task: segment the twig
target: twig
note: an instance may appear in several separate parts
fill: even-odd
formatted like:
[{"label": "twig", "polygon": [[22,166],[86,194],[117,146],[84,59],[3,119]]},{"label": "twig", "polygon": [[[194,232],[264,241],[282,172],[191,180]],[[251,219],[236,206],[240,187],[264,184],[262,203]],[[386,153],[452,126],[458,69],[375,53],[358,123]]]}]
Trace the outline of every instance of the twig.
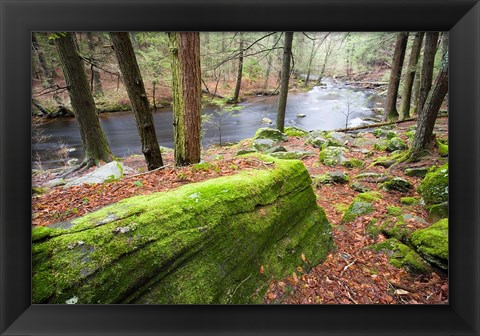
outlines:
[{"label": "twig", "polygon": [[357,261],[357,259],[354,259],[351,263],[347,264],[343,269],[340,274],[340,278],[342,276],[345,271]]},{"label": "twig", "polygon": [[355,304],[358,304],[352,297],[348,289],[348,286],[347,288],[347,295],[350,300]]},{"label": "twig", "polygon": [[240,282],[240,283],[235,289],[231,296],[233,298],[234,295],[240,286],[251,277],[252,273],[250,273],[250,275],[246,278]]}]

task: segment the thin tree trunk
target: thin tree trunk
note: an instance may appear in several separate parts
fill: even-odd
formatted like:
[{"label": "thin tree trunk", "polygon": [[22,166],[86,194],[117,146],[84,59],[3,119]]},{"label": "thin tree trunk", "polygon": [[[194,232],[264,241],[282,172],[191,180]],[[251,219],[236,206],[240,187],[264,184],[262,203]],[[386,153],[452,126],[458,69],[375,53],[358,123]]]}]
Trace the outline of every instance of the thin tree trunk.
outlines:
[{"label": "thin tree trunk", "polygon": [[389,83],[385,105],[384,114],[384,120],[393,120],[399,117],[397,110],[396,105],[402,69],[403,64],[405,55],[406,47],[408,39],[408,33],[402,33],[397,34],[397,38],[391,70]]},{"label": "thin tree trunk", "polygon": [[134,52],[130,38],[128,33],[124,32],[110,32],[110,36],[122,75],[123,79],[132,107],[136,121],[137,130],[141,140],[143,153],[149,170],[153,170],[163,166],[162,158],[156,135],[152,114],[143,81]]},{"label": "thin tree trunk", "polygon": [[244,42],[243,38],[243,34],[241,31],[239,34],[240,38],[239,47],[239,55],[237,73],[237,78],[236,85],[233,98],[232,101],[235,103],[239,102],[239,97],[242,79],[243,67],[243,46]]},{"label": "thin tree trunk", "polygon": [[417,122],[417,127],[414,138],[412,142],[412,146],[409,157],[411,160],[415,160],[419,158],[432,142],[433,138],[433,132],[435,121],[442,103],[448,91],[448,51],[442,59],[442,63],[440,71],[437,76],[434,84],[427,98],[423,109],[420,113]]},{"label": "thin tree trunk", "polygon": [[312,47],[310,55],[308,64],[306,77],[304,85],[305,87],[309,85],[308,84],[310,76],[312,63],[316,53],[316,50],[315,41],[312,41]]},{"label": "thin tree trunk", "polygon": [[200,158],[201,96],[200,44],[199,32],[177,32],[175,33],[168,33],[172,58],[172,77],[174,119],[175,165],[182,166],[199,162]]},{"label": "thin tree trunk", "polygon": [[425,36],[425,45],[423,57],[422,72],[421,74],[420,91],[417,107],[418,114],[423,108],[432,84],[434,62],[436,53],[439,34],[438,32],[427,32]]},{"label": "thin tree trunk", "polygon": [[411,115],[417,115],[418,113],[417,109],[419,96],[420,94],[421,70],[420,62],[419,60],[418,66],[418,70],[415,75],[412,91],[412,99],[411,104],[412,106],[411,111]]},{"label": "thin tree trunk", "polygon": [[[270,74],[273,60],[273,51],[271,50],[270,49],[267,61],[267,66],[265,75],[264,90],[266,92],[268,91],[268,87]],[[277,40],[276,39],[276,35],[277,34],[273,35],[273,41]]]},{"label": "thin tree trunk", "polygon": [[329,40],[326,45],[325,55],[323,64],[320,72],[319,77],[317,80],[317,85],[321,85],[321,84],[325,71],[328,60],[329,57],[332,51],[331,44],[331,43]]},{"label": "thin tree trunk", "polygon": [[415,78],[419,56],[422,45],[424,33],[422,32],[417,32],[415,37],[411,51],[407,72],[403,86],[402,100],[401,107],[399,113],[400,119],[402,120],[410,117],[411,100],[413,83]]},{"label": "thin tree trunk", "polygon": [[102,85],[99,72],[95,69],[93,65],[96,63],[94,58],[95,52],[95,44],[93,34],[92,32],[87,32],[87,37],[89,53],[90,53],[89,58],[91,63],[93,64],[91,69],[92,73],[93,82],[94,86],[92,91],[93,91],[95,95],[99,96],[103,95],[103,92]]},{"label": "thin tree trunk", "polygon": [[85,70],[84,64],[79,54],[73,33],[57,33],[60,35],[54,40],[59,55],[75,117],[79,127],[85,156],[82,164],[87,166],[98,165],[101,160],[108,162],[114,159],[106,138],[101,128],[94,101],[93,96],[90,90]]},{"label": "thin tree trunk", "polygon": [[284,131],[285,117],[286,106],[288,93],[290,71],[291,51],[292,48],[293,32],[285,32],[285,38],[283,56],[281,78],[280,94],[279,101],[279,105],[277,115],[276,125],[277,129],[282,132]]}]

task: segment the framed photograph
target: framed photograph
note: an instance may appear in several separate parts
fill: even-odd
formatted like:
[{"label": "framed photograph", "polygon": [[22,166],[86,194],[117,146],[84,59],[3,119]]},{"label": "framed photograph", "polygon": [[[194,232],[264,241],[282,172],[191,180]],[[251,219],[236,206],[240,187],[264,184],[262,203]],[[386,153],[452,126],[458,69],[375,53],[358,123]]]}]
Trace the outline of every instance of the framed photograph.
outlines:
[{"label": "framed photograph", "polygon": [[[440,0],[406,2],[384,0],[361,1],[1,1],[1,102],[0,127],[0,335],[101,335],[101,334],[142,335],[319,335],[342,334],[480,335],[480,283],[479,261],[480,4],[473,0],[446,2]],[[436,73],[442,74],[443,64],[448,64],[448,121],[439,127],[445,131],[445,140],[437,134],[438,152],[442,146],[448,148],[448,265],[427,258],[419,252],[421,265],[443,268],[441,277],[435,279],[438,291],[406,296],[412,289],[372,269],[368,270],[372,282],[381,281],[387,286],[385,294],[374,294],[374,299],[359,299],[353,295],[369,292],[360,285],[352,289],[345,285],[340,276],[349,274],[356,266],[355,244],[330,259],[318,247],[330,244],[327,239],[312,246],[308,236],[292,229],[287,233],[275,232],[276,246],[270,251],[265,246],[258,253],[251,270],[240,272],[235,264],[213,276],[231,272],[234,276],[221,275],[228,289],[207,293],[199,277],[209,273],[188,266],[188,258],[199,257],[205,267],[211,267],[210,252],[185,252],[183,239],[175,236],[158,245],[178,249],[171,253],[179,257],[165,262],[165,270],[179,263],[179,271],[159,286],[156,277],[142,282],[100,281],[99,284],[110,283],[97,292],[89,290],[98,284],[87,267],[73,267],[74,259],[62,260],[56,243],[64,247],[66,256],[75,256],[82,265],[91,265],[101,270],[105,267],[104,277],[115,277],[115,273],[132,277],[148,277],[148,268],[133,272],[127,266],[114,266],[107,259],[131,254],[133,263],[140,255],[132,252],[164,233],[146,230],[137,236],[128,234],[138,228],[137,221],[149,220],[136,215],[151,210],[147,195],[132,204],[122,203],[118,210],[96,214],[84,223],[73,218],[89,214],[89,197],[73,197],[61,191],[46,198],[53,210],[33,200],[32,168],[34,168],[34,155],[41,155],[43,148],[31,139],[39,136],[32,121],[32,103],[39,114],[51,113],[43,95],[73,103],[58,104],[57,115],[69,114],[71,110],[77,111],[71,78],[45,84],[47,69],[42,49],[49,44],[58,51],[57,66],[68,74],[68,52],[91,48],[92,55],[95,42],[108,41],[101,56],[108,60],[101,64],[118,63],[118,69],[99,65],[94,56],[82,56],[84,62],[91,65],[84,82],[95,96],[95,103],[107,112],[113,91],[141,121],[142,98],[135,104],[134,95],[145,98],[157,110],[162,105],[162,88],[171,84],[155,80],[160,72],[173,78],[172,91],[192,92],[196,87],[178,87],[187,83],[195,68],[182,73],[181,53],[196,49],[208,59],[200,70],[209,74],[201,77],[201,89],[205,95],[211,96],[217,107],[207,108],[208,116],[201,122],[208,125],[202,141],[233,143],[254,136],[236,129],[241,122],[249,125],[242,112],[228,104],[241,102],[236,89],[234,97],[227,96],[243,73],[243,84],[257,101],[250,100],[242,107],[248,109],[250,102],[264,108],[255,122],[267,125],[275,118],[297,132],[310,131],[308,105],[281,119],[263,102],[279,91],[282,100],[282,50],[287,49],[289,36],[302,36],[293,46],[297,51],[304,48],[310,59],[321,58],[315,54],[319,50],[326,55],[322,67],[311,71],[307,56],[300,57],[289,83],[297,90],[290,98],[296,104],[306,103],[308,81],[316,81],[316,99],[335,101],[339,85],[350,85],[355,48],[368,49],[369,43],[389,43],[388,68],[395,69],[394,47],[413,43],[421,31],[430,39],[436,31],[434,43],[448,56],[436,60]],[[326,129],[359,131],[375,115],[363,114],[356,105],[360,102],[373,111],[375,95],[342,87],[344,106],[331,105],[332,111],[338,109],[338,125]],[[144,176],[149,171],[181,165],[193,158],[161,149],[166,162],[153,158],[150,149],[143,152],[147,164],[144,168],[135,167],[134,176]],[[82,231],[97,230],[95,239],[111,239],[104,252],[113,253],[95,264],[85,260],[93,249],[91,242],[82,238]],[[151,73],[141,73],[146,87],[135,93],[139,75],[128,73],[134,66],[124,66],[131,60],[125,58],[131,38],[135,49],[142,47],[140,69],[153,69]],[[177,112],[154,111],[152,122],[171,125],[161,139],[173,138],[168,147],[178,146]],[[353,79],[369,88],[386,87],[380,105],[390,98],[386,89],[392,79],[381,75]],[[187,195],[192,204],[185,204],[190,210],[209,189],[188,190],[151,205],[174,203]],[[279,256],[287,250],[295,259],[293,273],[278,272],[269,254]],[[115,154],[122,151],[140,153],[140,147],[121,147],[129,139],[127,134],[106,133]],[[309,268],[311,259],[337,265],[335,276],[319,271],[311,279],[302,267]],[[86,134],[63,147],[63,152],[76,151],[70,163],[73,167],[82,156]],[[128,124],[135,138],[138,130],[144,148],[148,134],[136,127],[131,113],[116,115],[117,122]],[[237,240],[242,249],[224,255],[234,262],[244,263],[242,253],[255,244],[254,239]],[[256,160],[268,169],[295,169],[289,166],[290,160],[279,160],[285,164]],[[254,63],[243,57],[270,50],[276,61],[268,60],[268,53]],[[45,271],[38,256],[45,254],[57,264]],[[132,181],[130,188],[148,188],[159,181]],[[307,287],[318,280],[327,286],[316,287],[327,292],[314,295]],[[239,52],[224,53],[222,43],[239,44]],[[328,54],[335,48],[345,50],[326,67]],[[153,248],[141,255],[159,260],[169,253],[156,253]],[[95,78],[95,69],[101,70],[108,95],[101,94],[101,80]],[[412,218],[396,212],[402,209],[389,206],[387,212],[406,221]],[[175,170],[175,181],[188,178],[190,170]],[[240,160],[213,169],[239,170]],[[266,278],[275,280],[268,289],[252,282]],[[160,58],[145,46],[166,46]],[[134,221],[122,216],[126,208],[137,209]],[[385,238],[400,238],[383,227],[379,245]],[[358,200],[365,207],[375,194],[362,191],[364,199]],[[208,226],[193,228],[192,238],[201,237]],[[50,277],[57,277],[68,284],[51,288]],[[343,224],[349,203],[345,209],[335,208]],[[192,167],[196,172],[209,171],[202,162]],[[100,117],[104,131],[114,118]],[[342,299],[335,298],[337,283],[345,295]],[[316,208],[318,203],[313,193],[297,196],[305,199],[311,196]],[[45,230],[32,230],[32,226],[55,225]],[[61,268],[81,274],[80,281]],[[90,168],[88,159],[80,163],[79,168]],[[149,63],[164,62],[163,66],[148,68]],[[269,82],[270,68],[275,69],[275,79]],[[226,155],[224,151],[211,151],[210,156]],[[114,175],[112,189],[126,188],[126,185],[116,185]],[[370,40],[365,34],[385,33]],[[323,187],[329,197],[335,197],[329,187]],[[160,36],[143,32],[170,32]],[[187,36],[175,32],[201,32]],[[444,158],[434,162],[437,166],[447,162]],[[78,230],[59,232],[74,225]],[[70,127],[68,121],[62,122],[62,130]],[[165,60],[173,54],[173,66]],[[42,163],[54,167],[54,159]],[[289,298],[290,289],[300,293]],[[228,239],[219,248],[228,249]],[[259,215],[269,218],[268,209]],[[250,217],[240,218],[246,226]],[[93,210],[101,208],[100,203],[92,205]],[[192,293],[180,291],[192,286]],[[337,71],[347,75],[337,79]],[[267,69],[266,79],[259,74]],[[77,202],[62,208],[62,203]],[[62,44],[68,38],[72,45]],[[382,69],[382,64],[376,64],[376,69]]]}]

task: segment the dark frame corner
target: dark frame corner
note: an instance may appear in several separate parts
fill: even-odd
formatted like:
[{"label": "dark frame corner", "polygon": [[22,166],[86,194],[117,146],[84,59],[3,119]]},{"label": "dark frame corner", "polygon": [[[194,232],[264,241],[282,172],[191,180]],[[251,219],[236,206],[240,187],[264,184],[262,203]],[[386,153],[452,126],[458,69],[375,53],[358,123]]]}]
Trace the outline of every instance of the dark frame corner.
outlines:
[{"label": "dark frame corner", "polygon": [[[480,113],[480,5],[477,0],[444,1],[440,0],[403,1],[399,0],[315,0],[307,1],[251,0],[197,1],[187,0],[167,1],[139,0],[62,1],[50,0],[25,1],[0,0],[1,91],[0,138],[0,335],[52,335],[115,334],[119,335],[170,334],[248,335],[305,334],[327,335],[332,334],[389,334],[480,335],[480,285],[479,231]],[[445,306],[153,306],[98,305],[74,306],[30,305],[31,207],[30,31],[68,31],[151,31],[193,30],[198,31],[387,31],[450,31],[450,147],[450,222],[450,304]]]}]

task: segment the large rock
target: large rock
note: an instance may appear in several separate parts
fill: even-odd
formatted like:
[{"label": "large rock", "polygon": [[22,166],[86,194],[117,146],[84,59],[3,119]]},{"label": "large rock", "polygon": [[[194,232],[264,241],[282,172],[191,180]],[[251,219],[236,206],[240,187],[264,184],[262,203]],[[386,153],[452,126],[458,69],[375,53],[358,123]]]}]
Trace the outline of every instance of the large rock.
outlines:
[{"label": "large rock", "polygon": [[422,197],[427,205],[440,204],[448,201],[448,163],[429,173],[428,173],[422,181],[419,186],[417,191]]},{"label": "large rock", "polygon": [[343,132],[329,132],[326,137],[328,141],[328,146],[335,146],[339,147],[344,146],[353,142],[353,137]]},{"label": "large rock", "polygon": [[175,190],[129,198],[78,219],[49,227],[40,227],[33,230],[33,260],[32,299],[34,303],[148,303],[152,304],[173,303],[242,303],[261,302],[271,279],[280,279],[291,274],[300,266],[306,271],[323,260],[332,245],[330,226],[323,210],[317,206],[308,171],[299,160],[279,160],[269,169],[242,172],[238,174],[183,186]]},{"label": "large rock", "polygon": [[259,128],[256,133],[254,137],[254,141],[256,139],[270,139],[276,142],[288,141],[288,137],[277,129],[274,129],[266,127],[264,128]]},{"label": "large rock", "polygon": [[109,180],[114,180],[122,177],[126,174],[134,173],[133,169],[123,165],[123,163],[115,161],[111,161],[113,162],[108,163],[85,175],[71,180],[66,183],[64,187],[67,187],[84,184],[93,184],[102,183]]},{"label": "large rock", "polygon": [[319,161],[324,164],[328,166],[333,166],[341,164],[345,161],[344,153],[347,151],[346,148],[342,147],[327,147],[323,149],[322,149],[319,154]]},{"label": "large rock", "polygon": [[427,261],[436,266],[446,270],[448,269],[448,219],[443,219],[427,228],[418,230],[412,233],[411,237],[411,241],[417,252]]}]

